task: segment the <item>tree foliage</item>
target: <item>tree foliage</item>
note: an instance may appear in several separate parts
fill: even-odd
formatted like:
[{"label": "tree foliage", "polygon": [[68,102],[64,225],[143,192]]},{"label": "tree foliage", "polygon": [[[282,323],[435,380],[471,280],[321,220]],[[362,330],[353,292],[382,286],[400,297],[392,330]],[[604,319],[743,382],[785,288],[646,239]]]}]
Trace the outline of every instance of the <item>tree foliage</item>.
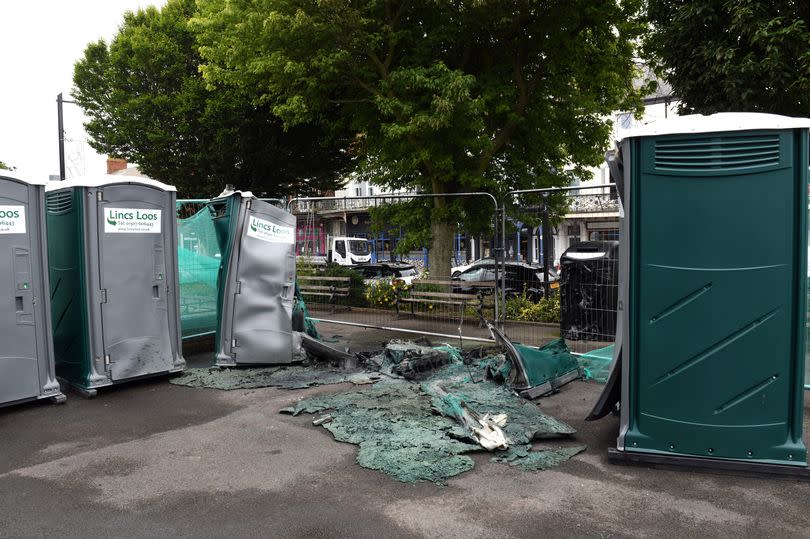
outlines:
[{"label": "tree foliage", "polygon": [[161,9],[151,8],[127,13],[117,34],[108,46],[103,40],[89,44],[82,59],[75,64],[73,96],[90,118],[86,128],[91,137],[90,145],[96,150],[137,163],[144,174],[177,186],[184,196],[209,196],[217,194],[228,183],[271,196],[335,188],[339,172],[348,161],[346,153],[339,151],[347,142],[328,138],[321,128],[304,122],[286,130],[267,105],[259,103],[251,89],[231,87],[209,91],[199,71],[200,60],[195,37],[187,22],[195,10],[194,0],[171,0]]},{"label": "tree foliage", "polygon": [[[609,114],[616,110],[635,110],[641,103],[632,82],[635,73],[633,42],[644,28],[639,16],[640,0],[573,0],[566,2],[459,0],[454,1],[336,0],[199,0],[199,15],[191,22],[199,33],[204,77],[215,88],[256,89],[256,103],[269,106],[288,128],[312,122],[325,123],[354,140],[351,147],[355,172],[381,186],[437,193],[484,191],[499,195],[513,189],[558,185],[601,161],[610,131]],[[433,249],[448,252],[454,226],[460,220],[468,230],[490,220],[480,199],[450,202],[437,199],[424,218],[407,231],[412,238],[430,236]],[[450,267],[436,256],[439,274]]]},{"label": "tree foliage", "polygon": [[15,167],[8,165],[5,162],[1,161],[0,162],[0,170],[5,170],[14,171],[15,169]]},{"label": "tree foliage", "polygon": [[726,111],[747,111],[775,113],[798,116],[810,116],[810,1],[800,0],[648,0],[648,17],[653,29],[644,43],[645,52],[673,88],[675,95],[680,99],[682,112],[712,113]]}]

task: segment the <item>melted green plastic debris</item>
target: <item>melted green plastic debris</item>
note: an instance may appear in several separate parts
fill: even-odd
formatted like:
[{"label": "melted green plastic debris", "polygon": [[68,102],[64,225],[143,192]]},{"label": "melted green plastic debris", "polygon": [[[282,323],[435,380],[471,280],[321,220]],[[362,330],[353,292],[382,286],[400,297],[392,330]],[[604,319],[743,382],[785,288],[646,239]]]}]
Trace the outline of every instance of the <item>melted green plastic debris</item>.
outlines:
[{"label": "melted green plastic debris", "polygon": [[465,453],[479,449],[477,445],[448,436],[448,432],[456,426],[455,422],[432,411],[429,397],[422,392],[417,384],[404,383],[383,383],[358,391],[309,398],[301,401],[294,408],[282,410],[296,415],[302,412],[313,413],[331,410],[332,421],[321,425],[331,432],[336,440],[359,445],[357,463],[366,468],[381,471],[403,482],[431,481],[442,484],[450,477],[471,469],[475,463]]},{"label": "melted green plastic debris", "polygon": [[519,467],[527,471],[545,470],[558,465],[566,461],[572,457],[582,452],[586,449],[586,445],[579,445],[575,446],[554,449],[540,449],[532,451],[525,447],[517,447],[493,457],[491,461]]},{"label": "melted green plastic debris", "polygon": [[514,443],[509,450],[497,453],[501,461],[531,469],[542,469],[564,462],[564,454],[537,456],[531,450],[530,440],[572,434],[576,431],[570,426],[542,413],[539,408],[499,385],[490,382],[472,383],[463,365],[451,365],[436,373],[429,382],[418,384],[400,380],[388,380],[362,390],[308,398],[282,411],[293,414],[329,412],[333,420],[320,425],[332,433],[337,441],[359,445],[357,463],[363,467],[381,471],[403,482],[431,481],[438,484],[445,484],[447,479],[474,468],[474,461],[465,454],[483,449],[469,437],[468,431],[452,418],[452,410],[445,410],[450,416],[441,414],[442,400],[431,388],[438,384],[479,413],[506,413],[509,419],[504,429]]},{"label": "melted green plastic debris", "polygon": [[514,348],[520,354],[525,371],[526,382],[529,387],[534,387],[549,382],[556,388],[555,382],[565,375],[579,368],[576,358],[572,355],[563,339],[556,339],[538,348],[513,343]]},{"label": "melted green plastic debris", "polygon": [[334,369],[315,366],[304,366],[296,365],[292,366],[257,368],[196,368],[188,369],[181,375],[170,379],[170,383],[190,387],[201,387],[224,390],[245,389],[268,387],[276,387],[284,389],[302,389],[318,385],[326,385],[350,382],[358,384],[374,382],[378,377],[364,373],[350,373]]}]

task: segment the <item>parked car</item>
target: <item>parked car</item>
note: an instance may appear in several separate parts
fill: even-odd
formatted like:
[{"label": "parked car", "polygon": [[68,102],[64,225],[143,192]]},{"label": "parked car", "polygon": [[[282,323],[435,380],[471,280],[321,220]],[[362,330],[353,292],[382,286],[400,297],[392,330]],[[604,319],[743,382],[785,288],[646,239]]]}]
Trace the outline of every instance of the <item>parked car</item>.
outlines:
[{"label": "parked car", "polygon": [[463,265],[456,266],[451,268],[451,276],[455,277],[463,272],[468,270],[471,268],[482,265],[490,264],[494,264],[494,258],[488,257],[473,261],[467,264]]},{"label": "parked car", "polygon": [[396,279],[403,281],[406,284],[410,285],[413,279],[417,277],[418,273],[415,266],[407,264],[387,263],[376,263],[374,264],[365,264],[353,267],[353,269],[362,275],[366,284],[376,281],[383,280],[389,281]]},{"label": "parked car", "polygon": [[[525,292],[531,300],[536,301],[545,297],[543,267],[517,262],[506,262],[505,289],[507,298],[518,296]],[[480,283],[484,281],[495,281],[495,266],[493,261],[487,264],[476,265],[454,276],[453,280],[459,281],[459,285],[453,288],[458,292],[467,293],[480,290],[488,292],[492,289]],[[549,267],[549,286],[552,291],[559,289],[559,275],[555,269]],[[497,279],[501,279],[500,273]]]}]

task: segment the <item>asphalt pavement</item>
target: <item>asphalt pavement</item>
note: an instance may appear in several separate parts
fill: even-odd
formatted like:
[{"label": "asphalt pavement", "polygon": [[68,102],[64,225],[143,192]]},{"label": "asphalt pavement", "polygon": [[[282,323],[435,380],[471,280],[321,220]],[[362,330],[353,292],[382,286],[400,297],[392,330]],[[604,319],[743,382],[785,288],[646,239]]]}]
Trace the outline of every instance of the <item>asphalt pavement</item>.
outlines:
[{"label": "asphalt pavement", "polygon": [[395,537],[554,537],[558,536],[635,537],[806,537],[810,535],[810,483],[789,479],[746,477],[616,466],[607,463],[606,450],[615,440],[619,420],[613,416],[590,424],[582,421],[603,386],[587,382],[573,382],[556,395],[539,401],[542,410],[577,427],[576,440],[589,445],[587,451],[553,470],[529,472],[490,462],[486,454],[475,455],[475,469],[451,479],[445,488],[429,483],[410,485],[355,465],[356,446],[335,442],[328,431],[311,425],[311,417],[282,415],[278,411],[305,396],[349,390],[350,383],[295,391],[269,389],[227,391],[173,386],[163,377],[104,389],[92,400],[71,393],[67,404],[32,403],[0,410],[0,536],[7,537]]}]

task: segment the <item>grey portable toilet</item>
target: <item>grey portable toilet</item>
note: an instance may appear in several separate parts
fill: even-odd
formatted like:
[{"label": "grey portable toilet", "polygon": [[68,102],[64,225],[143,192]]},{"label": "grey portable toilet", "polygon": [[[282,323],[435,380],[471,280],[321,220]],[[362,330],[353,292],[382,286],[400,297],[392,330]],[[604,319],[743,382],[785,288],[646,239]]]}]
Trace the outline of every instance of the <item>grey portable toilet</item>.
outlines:
[{"label": "grey portable toilet", "polygon": [[0,406],[36,399],[51,398],[57,403],[65,400],[55,375],[50,321],[44,207],[45,182],[32,182],[2,169],[0,173],[0,278],[6,283],[0,322]]},{"label": "grey portable toilet", "polygon": [[183,370],[186,365],[181,352],[175,201],[176,188],[147,178],[129,176],[105,175],[50,183],[47,188],[46,201],[53,328],[57,375],[89,395],[95,394],[96,388],[140,377]]},{"label": "grey portable toilet", "polygon": [[221,264],[218,280],[218,329],[216,339],[216,364],[223,366],[250,364],[285,364],[293,361],[292,313],[296,267],[295,250],[295,216],[273,205],[258,199],[248,192],[227,191],[209,203],[221,252]]}]

